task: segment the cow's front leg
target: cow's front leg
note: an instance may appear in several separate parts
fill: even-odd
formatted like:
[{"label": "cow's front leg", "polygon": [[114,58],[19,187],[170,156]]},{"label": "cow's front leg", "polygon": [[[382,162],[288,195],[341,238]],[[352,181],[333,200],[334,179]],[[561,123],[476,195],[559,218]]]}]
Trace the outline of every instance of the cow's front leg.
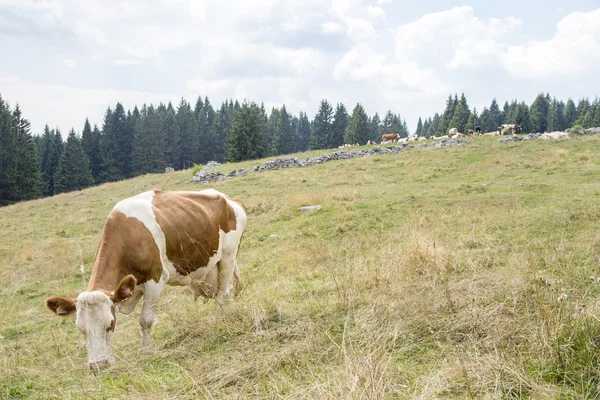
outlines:
[{"label": "cow's front leg", "polygon": [[164,273],[159,282],[151,281],[144,283],[144,298],[143,305],[139,320],[142,333],[141,350],[149,350],[151,347],[151,342],[150,337],[153,326],[156,324],[157,320],[155,317],[155,313],[159,298],[162,291],[163,290],[167,280]]}]

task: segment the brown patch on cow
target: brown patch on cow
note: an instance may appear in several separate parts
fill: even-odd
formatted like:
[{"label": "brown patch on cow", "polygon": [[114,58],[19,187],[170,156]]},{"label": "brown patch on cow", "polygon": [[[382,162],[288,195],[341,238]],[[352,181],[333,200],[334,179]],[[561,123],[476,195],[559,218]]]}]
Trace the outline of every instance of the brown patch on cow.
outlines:
[{"label": "brown patch on cow", "polygon": [[163,231],[166,239],[167,257],[173,264],[176,271],[181,275],[186,275],[200,268],[206,267],[210,258],[219,250],[219,228],[226,233],[236,228],[236,219],[234,210],[223,196],[219,194],[206,194],[190,192],[179,193],[156,191],[152,203],[156,219]]},{"label": "brown patch on cow", "polygon": [[150,280],[159,281],[162,273],[162,265],[158,248],[152,234],[142,222],[136,218],[128,218],[119,211],[113,210],[109,215],[104,226],[87,290],[102,290],[110,292],[114,290],[122,279],[129,275],[133,275],[138,284],[142,284]]},{"label": "brown patch on cow", "polygon": [[67,316],[71,314],[76,311],[76,300],[68,298],[58,296],[54,296],[46,299],[45,303],[46,307],[57,315],[62,316]]}]

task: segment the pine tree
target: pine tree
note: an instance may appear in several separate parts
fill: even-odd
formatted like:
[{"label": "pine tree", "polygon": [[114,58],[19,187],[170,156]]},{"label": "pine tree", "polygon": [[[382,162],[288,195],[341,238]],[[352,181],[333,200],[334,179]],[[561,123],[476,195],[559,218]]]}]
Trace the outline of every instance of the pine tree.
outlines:
[{"label": "pine tree", "polygon": [[18,104],[12,112],[0,95],[0,206],[20,201],[32,199],[39,197],[41,193],[40,188],[40,175],[36,144],[30,132],[30,122],[23,117]]},{"label": "pine tree", "polygon": [[349,116],[345,106],[341,103],[337,103],[336,110],[334,115],[330,133],[331,134],[327,142],[327,148],[336,148],[344,144],[344,135],[348,122]]},{"label": "pine tree", "polygon": [[280,119],[279,109],[273,107],[269,116],[266,123],[266,129],[265,129],[268,140],[268,146],[267,154],[272,155],[277,155],[277,142],[276,144],[278,133],[278,123]]},{"label": "pine tree", "polygon": [[[214,138],[212,138],[214,122],[216,114],[208,98],[206,96],[196,120],[197,129],[198,147],[199,152],[198,156],[201,163],[205,163],[211,160],[213,153],[213,144]],[[198,109],[199,100],[196,105],[196,109]]]},{"label": "pine tree", "polygon": [[89,160],[90,168],[93,178],[97,179],[100,172],[101,161],[100,152],[100,132],[97,126],[95,125],[93,131],[88,119],[86,117],[82,134],[82,146]]},{"label": "pine tree", "polygon": [[199,153],[198,149],[199,145],[198,131],[196,125],[196,119],[189,103],[182,98],[177,109],[176,118],[180,134],[180,155],[179,166],[183,169],[190,168],[195,163],[199,162]]},{"label": "pine tree", "polygon": [[463,92],[454,111],[453,117],[450,124],[451,128],[457,128],[459,132],[465,132],[469,118],[470,113],[466,98]]},{"label": "pine tree", "polygon": [[423,135],[424,136],[422,133],[423,129],[423,123],[421,118],[419,115],[419,117],[416,130],[415,133],[416,136],[418,137]]},{"label": "pine tree", "polygon": [[155,172],[164,172],[165,167],[169,164],[166,151],[168,147],[168,141],[166,133],[162,128],[163,124],[161,117],[161,113],[166,113],[166,107],[161,104],[156,110],[153,105],[148,106],[144,105],[140,113],[140,117],[135,127],[134,140],[134,148],[132,156],[134,170],[137,175]]},{"label": "pine tree", "polygon": [[132,121],[129,121],[124,109],[121,103],[117,103],[114,112],[108,107],[105,116],[100,143],[100,151],[102,160],[101,165],[101,170],[99,174],[99,181],[104,182],[117,181],[131,176],[131,164],[130,160],[133,146],[133,130]]},{"label": "pine tree", "polygon": [[235,111],[232,128],[230,134],[227,139],[228,149],[228,161],[233,162],[260,158],[266,156],[267,142],[267,138],[264,131],[264,118],[263,113],[259,107],[254,103],[244,102],[240,109]]},{"label": "pine tree", "polygon": [[479,125],[479,116],[477,112],[477,109],[474,107],[472,112],[470,113],[469,120],[468,119],[466,130],[475,130],[475,127]]},{"label": "pine tree", "polygon": [[[431,118],[427,118],[426,118],[424,123],[423,121],[421,128],[419,132],[416,131],[416,135],[419,136],[428,137],[427,133],[428,133],[431,122]],[[419,124],[417,124],[417,128],[419,128]],[[420,120],[421,120],[420,116],[419,119]]]},{"label": "pine tree", "polygon": [[489,109],[491,125],[487,126],[486,132],[498,130],[504,119],[497,102],[495,98],[492,101]]},{"label": "pine tree", "polygon": [[439,114],[435,113],[430,126],[429,130],[428,137],[431,137],[436,136],[440,123],[441,118]]},{"label": "pine tree", "polygon": [[370,121],[371,129],[371,140],[372,140],[378,143],[381,138],[381,121],[379,116],[376,112],[373,117],[372,117]]},{"label": "pine tree", "polygon": [[306,113],[300,111],[299,118],[299,122],[298,133],[295,139],[295,145],[296,143],[295,151],[300,152],[307,151],[311,133],[311,126],[310,121]]},{"label": "pine tree", "polygon": [[484,132],[490,132],[494,131],[498,129],[498,125],[495,122],[491,112],[490,111],[487,107],[484,107],[480,116],[480,125],[483,133]]},{"label": "pine tree", "polygon": [[547,119],[547,130],[550,132],[557,131],[561,131],[564,129],[563,112],[563,108],[555,97],[551,102],[549,106],[548,114]]},{"label": "pine tree", "polygon": [[535,132],[546,132],[548,128],[547,123],[548,114],[549,108],[549,102],[546,96],[541,92],[536,98],[532,104],[529,110],[532,126],[532,130]]},{"label": "pine tree", "polygon": [[92,175],[89,165],[89,160],[83,149],[81,139],[76,135],[75,131],[71,129],[62,151],[54,179],[55,183],[55,194],[76,190],[80,190],[92,185],[94,181]]},{"label": "pine tree", "polygon": [[390,111],[392,110],[388,110],[384,118],[381,128],[381,132],[382,134],[393,133],[398,133],[400,132],[394,131],[394,114]]},{"label": "pine tree", "polygon": [[574,103],[572,99],[569,98],[565,106],[563,117],[564,122],[566,127],[568,128],[572,127],[577,119],[578,115],[577,114],[577,110]]},{"label": "pine tree", "polygon": [[59,159],[62,152],[62,147],[63,145],[60,131],[51,130],[46,124],[44,131],[44,133],[39,142],[39,160],[41,172],[41,191],[43,196],[52,196],[54,193],[54,175],[58,166]]},{"label": "pine tree", "polygon": [[309,150],[326,148],[327,144],[327,139],[331,134],[333,111],[332,107],[325,98],[320,104],[319,109],[311,125],[311,133],[309,143]]},{"label": "pine tree", "polygon": [[165,165],[178,169],[179,167],[179,162],[181,155],[181,148],[179,127],[177,123],[176,114],[172,105],[169,101],[164,117],[162,120],[162,130],[166,137],[165,160]]},{"label": "pine tree", "polygon": [[291,126],[290,116],[288,113],[284,104],[279,112],[277,117],[275,134],[274,143],[275,155],[288,154],[294,151],[294,143],[292,131]]},{"label": "pine tree", "polygon": [[436,132],[436,136],[442,136],[448,134],[449,129],[453,128],[453,126],[450,126],[453,119],[455,108],[454,100],[450,94],[446,102],[446,106],[445,110],[440,119],[440,123]]},{"label": "pine tree", "polygon": [[344,142],[350,144],[358,143],[363,145],[366,144],[370,137],[371,131],[367,115],[361,104],[357,104],[354,109],[351,117],[349,120],[344,137]]}]

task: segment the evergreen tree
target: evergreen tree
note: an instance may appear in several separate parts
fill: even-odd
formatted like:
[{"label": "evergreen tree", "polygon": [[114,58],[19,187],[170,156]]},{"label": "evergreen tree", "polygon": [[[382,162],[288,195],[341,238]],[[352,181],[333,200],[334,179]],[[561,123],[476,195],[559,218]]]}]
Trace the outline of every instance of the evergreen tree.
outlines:
[{"label": "evergreen tree", "polygon": [[58,166],[60,156],[62,152],[62,147],[63,145],[60,131],[51,130],[46,124],[44,131],[44,133],[39,142],[39,160],[41,171],[41,191],[43,196],[52,196],[54,193],[54,175]]},{"label": "evergreen tree", "polygon": [[523,132],[531,132],[532,128],[530,127],[532,126],[530,117],[529,112],[529,108],[525,102],[521,102],[518,107],[515,118],[515,123],[521,126]]},{"label": "evergreen tree", "polygon": [[422,136],[423,127],[423,123],[421,118],[419,115],[419,117],[416,130],[415,133],[416,136]]},{"label": "evergreen tree", "polygon": [[489,108],[490,118],[491,125],[487,127],[486,132],[499,130],[500,125],[502,124],[504,119],[501,111],[495,98],[494,98]]},{"label": "evergreen tree", "polygon": [[232,113],[227,102],[221,104],[220,108],[216,113],[213,129],[213,135],[215,143],[214,142],[212,159],[219,162],[224,162],[227,156],[226,137],[231,128]]},{"label": "evergreen tree", "polygon": [[296,143],[295,151],[300,152],[307,151],[311,133],[311,126],[310,122],[306,113],[300,111],[299,118],[299,122],[298,133],[295,139],[295,145]]},{"label": "evergreen tree", "polygon": [[382,134],[393,133],[398,133],[400,132],[394,131],[394,114],[390,111],[392,110],[388,110],[384,118],[383,123],[381,127],[381,132]]},{"label": "evergreen tree", "polygon": [[[421,136],[428,137],[428,133],[431,122],[431,118],[426,118],[425,120],[422,124],[420,132],[416,133],[417,136]],[[417,127],[418,129],[418,125],[417,123]]]},{"label": "evergreen tree", "polygon": [[548,127],[547,124],[547,120],[549,108],[549,102],[546,96],[542,93],[540,93],[531,105],[529,112],[531,120],[532,126],[532,130],[535,132],[546,132]]},{"label": "evergreen tree", "polygon": [[564,122],[566,127],[570,128],[571,127],[572,127],[577,119],[578,115],[577,114],[577,110],[574,103],[572,99],[569,98],[565,106],[563,117]]},{"label": "evergreen tree", "polygon": [[182,98],[177,109],[176,118],[180,134],[180,148],[179,152],[180,156],[179,165],[182,169],[190,168],[195,163],[199,162],[200,158],[198,149],[199,145],[198,131],[196,125],[196,120],[194,112],[188,102]]},{"label": "evergreen tree", "polygon": [[181,156],[181,151],[180,134],[175,111],[171,103],[169,102],[164,116],[162,119],[162,130],[166,138],[165,159],[165,165],[174,168],[179,168],[179,163]]},{"label": "evergreen tree", "polygon": [[117,181],[131,176],[131,164],[130,160],[133,144],[133,120],[129,120],[121,103],[117,103],[114,112],[108,107],[105,116],[100,143],[100,151],[102,160],[99,178],[101,182]]},{"label": "evergreen tree", "polygon": [[284,104],[278,114],[276,125],[274,141],[274,149],[276,155],[287,154],[293,152],[294,148],[294,141],[291,124],[290,116],[288,113]]},{"label": "evergreen tree", "polygon": [[54,179],[55,183],[55,194],[76,190],[80,190],[93,184],[93,179],[89,164],[89,160],[83,149],[82,142],[73,129],[71,129],[62,151]]},{"label": "evergreen tree", "polygon": [[278,134],[277,134],[279,119],[280,121],[279,109],[273,107],[269,116],[266,123],[266,134],[268,139],[268,143],[269,147],[268,146],[267,154],[272,155],[277,155],[276,150],[277,146],[276,142]]},{"label": "evergreen tree", "polygon": [[453,119],[454,113],[455,108],[454,101],[450,94],[446,103],[446,107],[444,112],[441,116],[440,120],[440,124],[438,125],[438,129],[436,132],[436,136],[442,136],[448,134],[449,129],[453,128],[453,126],[450,126]]},{"label": "evergreen tree", "polygon": [[474,107],[472,112],[470,114],[466,129],[467,131],[470,129],[475,130],[475,127],[479,125],[479,116],[477,112],[477,109]]},{"label": "evergreen tree", "polygon": [[309,143],[309,150],[326,148],[327,144],[327,138],[331,135],[333,112],[332,106],[325,99],[320,102],[319,109],[311,125],[311,133]]},{"label": "evergreen tree", "polygon": [[36,143],[30,132],[30,122],[24,118],[18,104],[12,112],[10,108],[0,95],[0,206],[10,204],[15,202],[37,198],[41,195],[40,186],[40,175]]},{"label": "evergreen tree", "polygon": [[348,122],[349,116],[347,112],[346,108],[343,103],[338,103],[336,109],[331,127],[331,134],[329,139],[327,143],[327,148],[336,148],[344,144],[344,135]]},{"label": "evergreen tree", "polygon": [[[198,149],[199,153],[198,156],[201,163],[205,163],[211,160],[214,151],[213,146],[214,139],[213,134],[214,132],[213,127],[216,114],[208,98],[206,96],[196,120],[197,127]],[[196,105],[196,109],[198,108],[199,100]]]},{"label": "evergreen tree", "polygon": [[163,129],[163,122],[161,119],[161,113],[166,113],[166,108],[161,104],[157,110],[153,105],[148,106],[144,105],[140,113],[140,117],[135,127],[134,142],[134,148],[132,156],[134,170],[137,175],[154,172],[164,172],[165,167],[170,163],[167,157],[168,140],[166,133]]},{"label": "evergreen tree", "polygon": [[90,168],[93,178],[97,179],[100,172],[101,161],[100,152],[100,131],[96,125],[92,131],[92,129],[88,119],[86,117],[82,134],[82,147],[89,160]]},{"label": "evergreen tree", "polygon": [[563,112],[563,108],[565,107],[560,104],[555,97],[551,102],[549,106],[548,114],[547,119],[547,130],[551,132],[554,131],[561,131],[564,129]]},{"label": "evergreen tree", "polygon": [[254,103],[245,102],[239,109],[235,111],[232,128],[230,134],[227,139],[228,149],[228,161],[233,162],[264,157],[266,155],[267,143],[267,138],[264,131],[264,118],[263,113],[259,107]]},{"label": "evergreen tree", "polygon": [[376,112],[373,117],[372,117],[370,121],[371,129],[371,140],[378,142],[380,141],[382,135],[381,132],[381,121],[379,116]]},{"label": "evergreen tree", "polygon": [[497,130],[498,130],[498,126],[495,121],[493,116],[489,109],[485,106],[480,116],[480,126],[482,130],[482,132],[491,132]]},{"label": "evergreen tree", "polygon": [[454,111],[453,116],[450,125],[453,128],[457,128],[459,132],[465,132],[469,118],[470,113],[466,98],[463,92]]},{"label": "evergreen tree", "polygon": [[344,137],[344,142],[350,144],[358,143],[363,145],[366,144],[370,137],[371,131],[367,115],[361,104],[357,104],[348,123]]},{"label": "evergreen tree", "polygon": [[410,132],[408,128],[408,125],[406,121],[407,120],[403,120],[401,132],[401,137],[403,137],[404,138],[409,136],[410,134]]}]

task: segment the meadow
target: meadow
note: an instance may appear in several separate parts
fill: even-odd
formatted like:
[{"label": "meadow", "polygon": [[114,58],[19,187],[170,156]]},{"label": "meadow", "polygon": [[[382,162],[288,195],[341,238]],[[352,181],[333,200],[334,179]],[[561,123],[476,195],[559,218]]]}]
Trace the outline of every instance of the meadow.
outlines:
[{"label": "meadow", "polygon": [[[600,338],[600,134],[561,141],[537,141],[501,144],[494,138],[472,138],[469,146],[407,150],[401,153],[330,162],[310,167],[263,172],[202,185],[190,183],[191,171],[150,175],[0,208],[0,399],[196,399],[298,398],[339,399],[599,398]],[[152,352],[139,353],[139,306],[131,315],[119,315],[114,344],[117,363],[98,373],[90,373],[83,336],[75,329],[74,318],[54,317],[44,306],[44,298],[53,295],[76,297],[87,285],[98,239],[108,213],[117,201],[149,189],[198,190],[210,187],[243,200],[250,213],[238,259],[245,288],[228,306],[218,311],[214,302],[195,301],[187,288],[166,287],[159,305]],[[260,160],[219,166],[222,172],[264,163]],[[321,203],[321,211],[301,214],[297,207]],[[332,150],[298,154],[299,159]]]}]

